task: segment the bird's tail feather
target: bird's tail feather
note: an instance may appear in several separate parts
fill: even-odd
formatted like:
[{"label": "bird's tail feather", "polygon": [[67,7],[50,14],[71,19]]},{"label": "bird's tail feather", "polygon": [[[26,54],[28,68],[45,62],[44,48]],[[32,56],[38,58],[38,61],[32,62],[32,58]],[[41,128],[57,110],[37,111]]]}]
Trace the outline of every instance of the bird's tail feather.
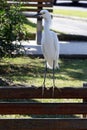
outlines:
[{"label": "bird's tail feather", "polygon": [[[53,62],[51,63],[47,62],[47,68],[52,69],[53,69]],[[55,70],[56,69],[58,68],[59,70],[59,65],[57,61],[54,66]]]}]

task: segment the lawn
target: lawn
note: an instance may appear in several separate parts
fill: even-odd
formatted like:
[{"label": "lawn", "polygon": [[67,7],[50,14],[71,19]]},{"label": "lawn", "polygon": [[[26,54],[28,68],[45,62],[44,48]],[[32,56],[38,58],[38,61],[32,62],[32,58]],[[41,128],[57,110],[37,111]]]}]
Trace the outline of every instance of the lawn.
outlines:
[{"label": "lawn", "polygon": [[73,17],[71,16],[76,17],[83,18],[87,18],[87,11],[78,10],[74,10],[64,9],[54,9],[53,13],[56,14],[67,16]]},{"label": "lawn", "polygon": [[[45,63],[44,59],[40,58],[21,57],[20,57],[16,57],[18,58],[5,58],[0,61],[0,77],[3,77],[1,78],[6,79],[12,82],[12,84],[22,84],[30,86],[30,85],[41,86],[42,86],[43,81],[44,69]],[[60,69],[55,71],[56,85],[57,87],[61,87],[68,86],[75,87],[82,86],[83,84],[83,82],[87,82],[87,60],[77,59],[60,59],[59,64],[60,65]],[[52,71],[50,70],[48,70],[46,84],[47,88],[48,87],[52,86]]]}]

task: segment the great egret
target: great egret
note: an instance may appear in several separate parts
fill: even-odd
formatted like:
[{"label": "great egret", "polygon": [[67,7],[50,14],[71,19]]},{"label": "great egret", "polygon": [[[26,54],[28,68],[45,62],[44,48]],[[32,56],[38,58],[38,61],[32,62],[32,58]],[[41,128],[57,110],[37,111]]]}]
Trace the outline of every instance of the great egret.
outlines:
[{"label": "great egret", "polygon": [[46,61],[46,66],[44,78],[43,87],[43,92],[45,87],[45,83],[47,68],[48,68],[53,70],[53,93],[54,91],[55,83],[54,74],[54,69],[59,68],[58,62],[59,56],[59,41],[56,33],[50,30],[51,17],[50,13],[46,10],[41,10],[39,14],[39,17],[42,17],[44,20],[44,30],[42,34],[41,44],[42,52]]}]

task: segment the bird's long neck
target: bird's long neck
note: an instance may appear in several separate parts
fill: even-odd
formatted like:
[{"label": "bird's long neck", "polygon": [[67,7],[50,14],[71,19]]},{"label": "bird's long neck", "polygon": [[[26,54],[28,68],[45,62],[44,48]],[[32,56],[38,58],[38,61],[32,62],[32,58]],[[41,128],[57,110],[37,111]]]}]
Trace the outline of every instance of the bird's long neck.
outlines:
[{"label": "bird's long neck", "polygon": [[44,22],[44,32],[49,32],[50,30],[49,29],[50,25],[50,21],[45,19]]}]

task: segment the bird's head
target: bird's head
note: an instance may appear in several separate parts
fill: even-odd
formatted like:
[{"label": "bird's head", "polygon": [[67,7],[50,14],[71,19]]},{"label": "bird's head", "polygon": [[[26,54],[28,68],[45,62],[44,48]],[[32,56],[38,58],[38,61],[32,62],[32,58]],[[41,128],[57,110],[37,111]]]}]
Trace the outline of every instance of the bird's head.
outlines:
[{"label": "bird's head", "polygon": [[41,10],[39,14],[39,17],[41,17],[47,20],[51,20],[51,15],[48,10]]}]

